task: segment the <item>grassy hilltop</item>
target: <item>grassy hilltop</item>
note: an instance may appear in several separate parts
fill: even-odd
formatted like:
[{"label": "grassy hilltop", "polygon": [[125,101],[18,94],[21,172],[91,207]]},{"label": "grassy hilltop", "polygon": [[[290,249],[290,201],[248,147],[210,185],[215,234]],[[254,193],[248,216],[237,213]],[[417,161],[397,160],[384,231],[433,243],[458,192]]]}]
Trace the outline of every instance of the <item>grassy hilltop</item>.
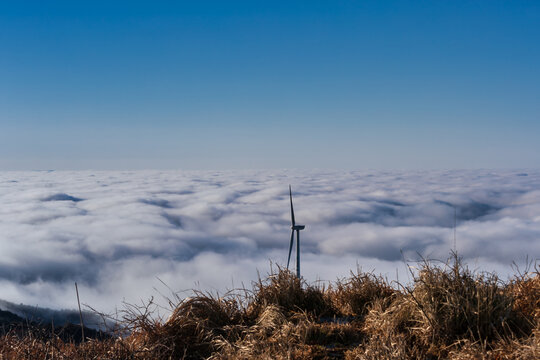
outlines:
[{"label": "grassy hilltop", "polygon": [[517,273],[512,280],[503,282],[494,274],[469,271],[455,255],[448,263],[440,265],[428,262],[422,263],[410,286],[391,283],[373,274],[357,272],[330,285],[307,284],[287,271],[279,270],[253,284],[253,288],[230,292],[222,297],[201,293],[171,304],[174,310],[168,319],[152,318],[152,302],[141,306],[130,305],[124,311],[121,322],[130,335],[112,337],[104,340],[90,340],[79,344],[65,341],[53,335],[48,337],[26,334],[8,333],[0,338],[0,359],[321,359],[540,359],[540,274],[538,268],[526,273]]}]

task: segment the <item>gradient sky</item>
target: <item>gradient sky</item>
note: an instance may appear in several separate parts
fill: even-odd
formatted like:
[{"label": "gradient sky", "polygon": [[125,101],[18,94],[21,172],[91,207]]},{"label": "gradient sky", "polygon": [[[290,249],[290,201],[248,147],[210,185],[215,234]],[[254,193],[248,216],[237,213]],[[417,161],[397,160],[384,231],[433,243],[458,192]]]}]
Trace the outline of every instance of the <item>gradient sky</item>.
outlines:
[{"label": "gradient sky", "polygon": [[0,169],[121,169],[162,168],[181,169],[295,168],[492,168],[538,167],[540,157],[540,5],[538,1],[111,1],[0,1]]}]

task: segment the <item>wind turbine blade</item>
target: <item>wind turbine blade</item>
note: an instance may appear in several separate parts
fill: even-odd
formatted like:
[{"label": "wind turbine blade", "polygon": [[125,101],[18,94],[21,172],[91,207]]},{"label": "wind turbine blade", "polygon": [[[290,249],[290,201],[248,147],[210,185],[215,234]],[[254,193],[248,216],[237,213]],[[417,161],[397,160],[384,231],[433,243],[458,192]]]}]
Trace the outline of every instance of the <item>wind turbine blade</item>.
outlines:
[{"label": "wind turbine blade", "polygon": [[292,230],[290,242],[289,252],[287,266],[287,270],[288,270],[290,262],[293,245],[294,235],[294,230]]},{"label": "wind turbine blade", "polygon": [[293,206],[292,198],[292,194],[291,185],[289,185],[290,195],[291,214],[291,218],[292,226],[295,226],[295,220]]}]

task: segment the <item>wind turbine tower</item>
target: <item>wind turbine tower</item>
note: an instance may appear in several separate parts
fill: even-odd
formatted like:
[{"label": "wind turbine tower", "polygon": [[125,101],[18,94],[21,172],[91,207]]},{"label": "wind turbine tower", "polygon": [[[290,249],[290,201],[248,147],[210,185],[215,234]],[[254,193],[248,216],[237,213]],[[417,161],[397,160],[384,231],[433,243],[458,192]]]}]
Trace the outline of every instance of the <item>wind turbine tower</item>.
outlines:
[{"label": "wind turbine tower", "polygon": [[288,270],[290,262],[293,245],[295,230],[296,232],[296,245],[297,243],[296,252],[296,274],[299,279],[300,277],[300,230],[305,229],[305,225],[300,225],[296,224],[295,219],[293,206],[291,185],[289,185],[290,198],[291,214],[291,237],[290,242],[288,259],[287,266],[287,270]]}]

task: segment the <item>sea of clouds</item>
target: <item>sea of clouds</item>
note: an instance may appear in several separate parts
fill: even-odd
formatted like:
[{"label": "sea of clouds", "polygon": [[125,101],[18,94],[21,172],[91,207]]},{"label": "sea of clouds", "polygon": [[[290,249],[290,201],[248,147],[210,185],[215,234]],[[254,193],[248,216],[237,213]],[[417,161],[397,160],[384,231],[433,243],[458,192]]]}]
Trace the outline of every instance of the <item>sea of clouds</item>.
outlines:
[{"label": "sea of clouds", "polygon": [[137,303],[152,296],[171,295],[170,291],[186,291],[193,288],[220,292],[245,285],[270,271],[270,264],[286,265],[290,230],[288,185],[292,184],[297,223],[307,224],[302,234],[302,272],[308,281],[331,280],[347,275],[358,266],[406,283],[408,272],[404,260],[410,263],[420,257],[445,260],[454,246],[454,220],[457,250],[472,268],[498,272],[503,278],[512,273],[512,261],[524,267],[527,260],[538,260],[540,253],[540,171],[501,171],[479,170],[455,171],[283,171],[212,172],[158,171],[114,172],[109,171],[41,172],[0,172],[0,298],[11,302],[55,308],[76,308],[74,282],[78,282],[82,301],[103,312],[122,307],[122,302]]}]

